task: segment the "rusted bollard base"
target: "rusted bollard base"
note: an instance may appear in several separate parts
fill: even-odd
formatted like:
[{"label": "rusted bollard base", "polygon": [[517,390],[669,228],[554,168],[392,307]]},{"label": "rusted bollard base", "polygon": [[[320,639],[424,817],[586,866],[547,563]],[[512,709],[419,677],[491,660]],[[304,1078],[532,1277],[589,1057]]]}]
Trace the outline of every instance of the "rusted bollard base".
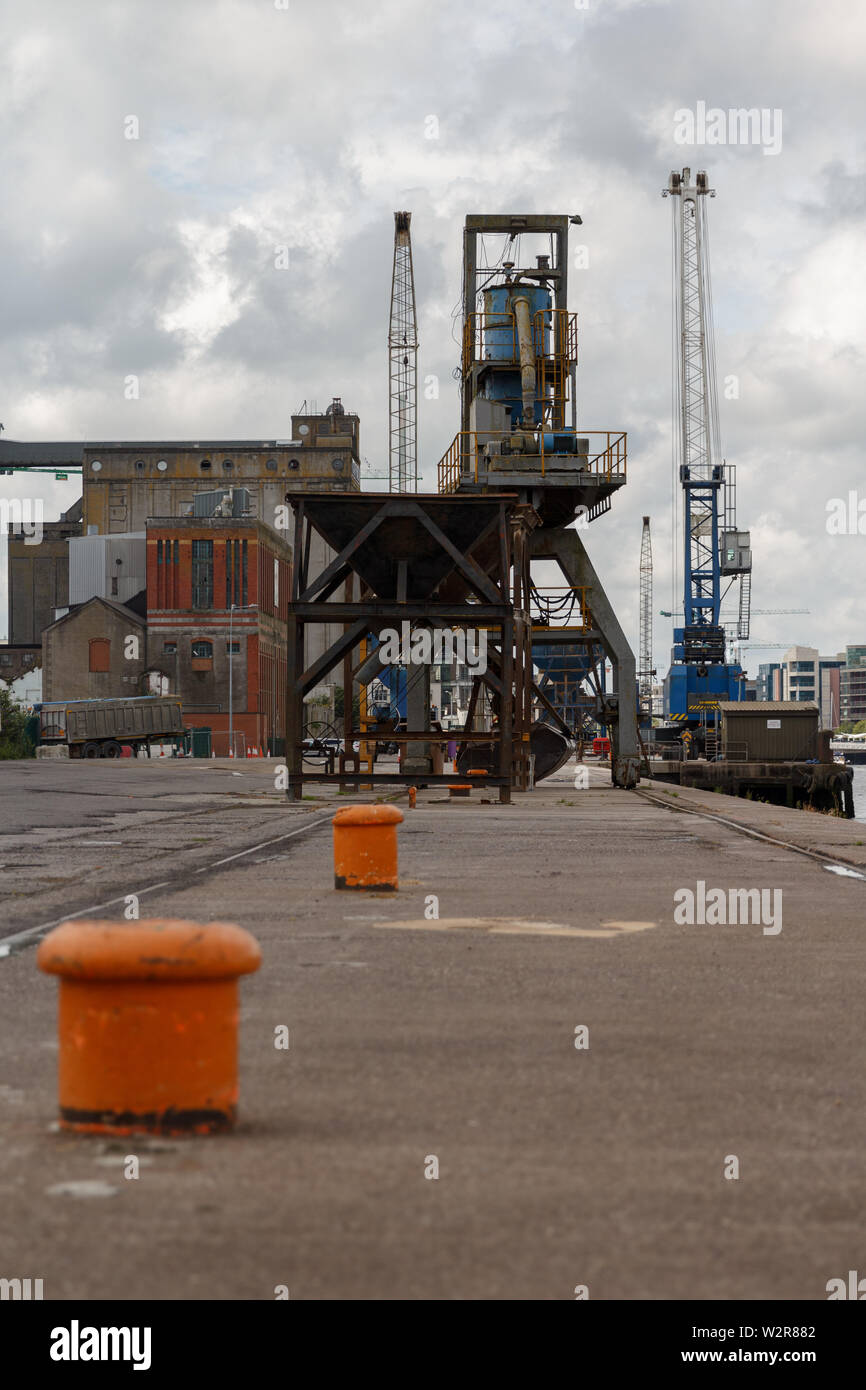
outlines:
[{"label": "rusted bollard base", "polygon": [[398,886],[392,882],[353,882],[342,876],[335,875],[334,886],[336,890],[344,890],[364,892],[398,892]]},{"label": "rusted bollard base", "polygon": [[227,1133],[235,1127],[236,1111],[233,1106],[229,1112],[167,1110],[160,1115],[155,1112],[144,1114],[78,1111],[61,1107],[59,1125],[62,1130],[88,1134],[127,1136],[137,1134],[150,1134],[165,1137]]}]

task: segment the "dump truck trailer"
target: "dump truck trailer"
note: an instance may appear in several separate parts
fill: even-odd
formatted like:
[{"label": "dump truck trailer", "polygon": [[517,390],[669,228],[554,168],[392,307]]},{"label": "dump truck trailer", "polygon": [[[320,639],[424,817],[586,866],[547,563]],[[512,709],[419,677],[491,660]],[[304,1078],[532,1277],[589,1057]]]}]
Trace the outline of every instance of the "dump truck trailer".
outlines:
[{"label": "dump truck trailer", "polygon": [[124,698],[42,702],[33,706],[39,721],[38,742],[43,745],[68,744],[70,757],[94,758],[98,757],[119,758],[124,745],[135,747],[149,744],[151,740],[184,733],[181,700],[171,695]]}]

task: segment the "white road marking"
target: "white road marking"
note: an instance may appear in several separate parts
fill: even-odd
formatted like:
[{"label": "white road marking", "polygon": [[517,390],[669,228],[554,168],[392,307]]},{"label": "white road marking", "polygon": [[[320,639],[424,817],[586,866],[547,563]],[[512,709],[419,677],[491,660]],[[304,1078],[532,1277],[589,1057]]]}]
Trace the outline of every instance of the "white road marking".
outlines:
[{"label": "white road marking", "polygon": [[97,1180],[81,1180],[55,1184],[45,1189],[46,1195],[57,1196],[68,1196],[76,1198],[100,1198],[114,1196],[119,1190],[118,1186]]}]

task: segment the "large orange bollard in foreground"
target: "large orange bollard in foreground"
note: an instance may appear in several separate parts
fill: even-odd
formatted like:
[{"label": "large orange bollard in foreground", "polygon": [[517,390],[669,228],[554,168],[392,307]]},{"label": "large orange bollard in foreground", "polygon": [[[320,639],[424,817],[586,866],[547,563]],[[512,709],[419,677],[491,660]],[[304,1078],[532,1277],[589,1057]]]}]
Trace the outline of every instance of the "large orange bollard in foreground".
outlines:
[{"label": "large orange bollard in foreground", "polygon": [[40,944],[36,958],[40,969],[59,976],[59,1099],[61,1128],[90,1133],[206,1134],[233,1128],[237,1102],[238,976],[259,969],[260,947],[251,935],[236,925],[218,922],[202,925],[185,921],[156,919],[142,922],[70,921],[53,930]]},{"label": "large orange bollard in foreground", "polygon": [[361,805],[342,808],[333,819],[335,889],[396,891],[398,887],[398,865],[397,826],[404,818],[401,811],[390,805]]}]

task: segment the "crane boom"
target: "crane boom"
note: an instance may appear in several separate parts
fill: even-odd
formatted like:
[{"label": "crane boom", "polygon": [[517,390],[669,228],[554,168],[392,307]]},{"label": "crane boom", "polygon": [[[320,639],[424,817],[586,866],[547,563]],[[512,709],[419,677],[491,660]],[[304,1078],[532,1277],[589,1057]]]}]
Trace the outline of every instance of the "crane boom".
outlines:
[{"label": "crane boom", "polygon": [[393,268],[388,342],[389,356],[389,491],[403,493],[417,490],[417,352],[418,348],[415,292],[410,229],[411,213],[407,211],[394,212],[395,226]]}]

